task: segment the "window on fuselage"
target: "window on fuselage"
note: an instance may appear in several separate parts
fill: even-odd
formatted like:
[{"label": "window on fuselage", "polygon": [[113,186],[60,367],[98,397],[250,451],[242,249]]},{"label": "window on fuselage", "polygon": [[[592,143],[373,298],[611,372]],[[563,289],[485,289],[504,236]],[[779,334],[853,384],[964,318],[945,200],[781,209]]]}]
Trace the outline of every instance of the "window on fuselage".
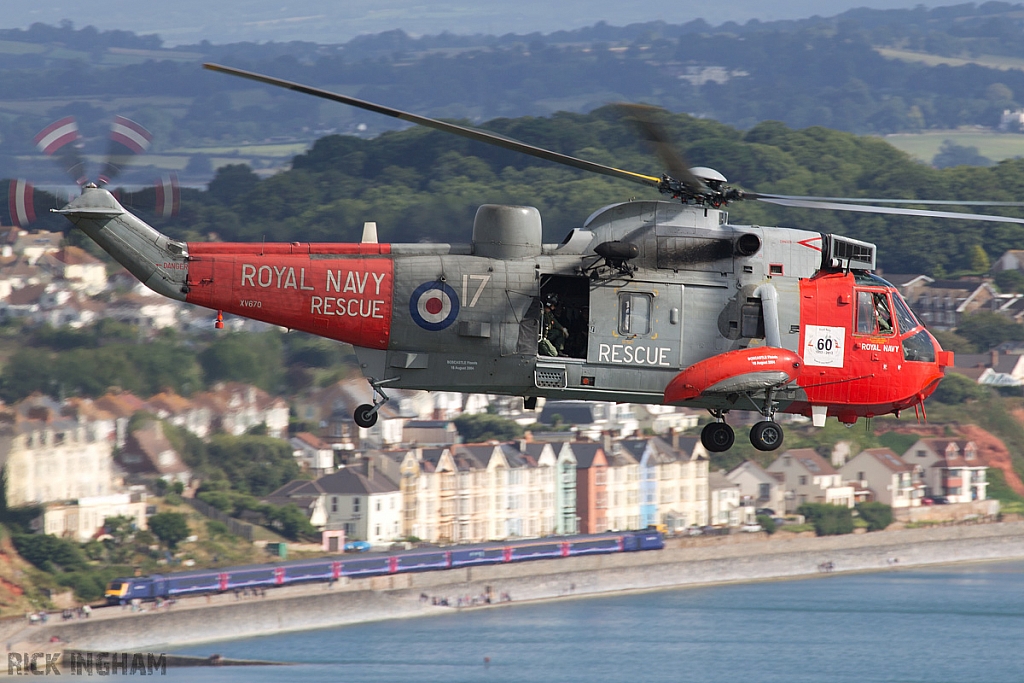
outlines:
[{"label": "window on fuselage", "polygon": [[895,331],[889,298],[886,293],[873,291],[857,291],[857,333],[873,335],[892,335]]},{"label": "window on fuselage", "polygon": [[650,333],[651,329],[652,298],[650,294],[642,293],[620,293],[619,298],[620,309],[619,316],[619,333],[625,335],[646,335]]}]

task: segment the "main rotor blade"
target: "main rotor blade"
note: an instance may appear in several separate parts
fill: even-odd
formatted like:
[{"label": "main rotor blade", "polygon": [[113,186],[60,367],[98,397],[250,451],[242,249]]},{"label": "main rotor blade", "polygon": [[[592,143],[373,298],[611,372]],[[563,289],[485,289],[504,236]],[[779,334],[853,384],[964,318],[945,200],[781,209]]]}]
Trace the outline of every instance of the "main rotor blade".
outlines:
[{"label": "main rotor blade", "polygon": [[1024,224],[1024,218],[978,214],[937,211],[915,209],[848,204],[798,199],[779,199],[763,196],[753,197],[763,202],[789,207],[818,209],[883,214],[981,221],[1017,223]]},{"label": "main rotor blade", "polygon": [[678,180],[693,194],[699,194],[708,190],[707,186],[692,173],[688,164],[673,143],[660,121],[656,117],[664,111],[653,106],[625,103],[618,103],[616,108],[630,117],[633,123],[644,137],[652,146],[657,157],[670,176]]},{"label": "main rotor blade", "polygon": [[761,199],[804,200],[849,203],[888,204],[944,205],[951,206],[991,206],[1014,207],[1024,207],[1024,202],[986,201],[931,200],[919,199],[864,198],[850,198],[806,196],[781,195],[765,193],[744,192],[746,198]]},{"label": "main rotor blade", "polygon": [[351,97],[273,77],[212,63],[205,63],[203,68],[252,80],[356,107],[373,112],[438,130],[567,166],[658,188],[661,178],[636,173],[596,163],[537,147],[492,133],[418,115]]}]

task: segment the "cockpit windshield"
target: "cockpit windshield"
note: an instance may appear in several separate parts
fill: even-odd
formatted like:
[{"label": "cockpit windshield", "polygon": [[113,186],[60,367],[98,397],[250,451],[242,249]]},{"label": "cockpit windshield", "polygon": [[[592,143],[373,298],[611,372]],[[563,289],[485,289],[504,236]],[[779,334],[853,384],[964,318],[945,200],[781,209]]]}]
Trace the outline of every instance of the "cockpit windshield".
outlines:
[{"label": "cockpit windshield", "polygon": [[919,326],[920,324],[901,295],[894,291],[892,294],[896,315],[901,332],[908,332]]}]

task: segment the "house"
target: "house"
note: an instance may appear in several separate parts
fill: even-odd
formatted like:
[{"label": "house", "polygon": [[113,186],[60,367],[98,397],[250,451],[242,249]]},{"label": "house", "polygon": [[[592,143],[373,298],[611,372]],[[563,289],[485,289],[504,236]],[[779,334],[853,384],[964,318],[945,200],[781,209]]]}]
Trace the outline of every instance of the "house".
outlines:
[{"label": "house", "polygon": [[843,484],[841,474],[826,460],[812,449],[790,449],[780,455],[767,469],[769,473],[779,475],[784,486],[787,513],[795,512],[798,507],[804,503],[821,503],[853,507],[855,503],[854,487]]},{"label": "house", "polygon": [[43,397],[31,397],[0,415],[0,460],[6,467],[6,500],[9,507],[70,500],[93,496],[104,496],[114,492],[112,442],[103,423],[93,423],[63,416],[58,405]]},{"label": "house", "polygon": [[156,420],[150,420],[143,423],[127,436],[126,442],[118,457],[118,463],[128,475],[130,480],[142,481],[160,478],[168,482],[180,482],[186,486],[191,478],[191,472],[164,433],[163,423]]},{"label": "house", "polygon": [[617,442],[617,447],[629,452],[637,461],[639,468],[639,489],[638,496],[640,504],[639,528],[645,528],[651,525],[664,524],[672,531],[690,526],[707,524],[708,504],[708,454],[697,437],[676,437],[675,446],[658,437],[640,440],[628,439]]},{"label": "house", "polygon": [[991,272],[997,272],[1014,270],[1019,271],[1024,271],[1024,250],[1011,249],[1006,251],[991,265]]},{"label": "house", "polygon": [[904,453],[903,461],[922,470],[926,496],[943,496],[953,503],[987,499],[987,466],[979,455],[977,447],[973,441],[960,439],[929,439],[920,440]]},{"label": "house", "polygon": [[94,401],[95,408],[103,411],[113,417],[115,426],[115,445],[120,448],[124,446],[127,438],[127,427],[132,416],[141,411],[149,411],[149,406],[145,401],[130,392],[117,389],[111,390]]},{"label": "house", "polygon": [[82,542],[96,538],[102,531],[107,518],[121,516],[130,517],[136,530],[147,530],[146,498],[144,493],[123,493],[100,496],[88,496],[61,503],[49,503],[43,506],[43,512],[38,522],[39,532]]},{"label": "house", "polygon": [[736,527],[745,524],[751,524],[756,523],[755,507],[751,504],[745,504],[742,497],[740,485],[730,480],[724,471],[720,470],[708,474],[708,522],[713,526]]},{"label": "house", "polygon": [[917,289],[914,297],[907,300],[913,311],[927,327],[937,330],[949,330],[958,327],[965,316],[980,310],[992,310],[995,305],[999,304],[998,294],[989,282],[976,280],[936,280]]},{"label": "house", "polygon": [[64,236],[62,232],[51,232],[42,230],[29,233],[21,230],[13,246],[13,253],[21,257],[30,265],[35,265],[45,254],[54,254],[60,251]]},{"label": "house", "polygon": [[883,503],[895,508],[919,507],[924,494],[924,485],[919,478],[924,469],[908,464],[888,448],[865,449],[845,463],[840,470],[845,481],[852,481],[860,487],[870,489],[874,501]]},{"label": "house", "polygon": [[[640,465],[634,456],[627,450],[619,448],[612,448],[606,454],[607,463],[606,482],[607,506],[607,530],[615,531],[640,529]],[[577,449],[578,444],[572,444],[573,448]]]},{"label": "house", "polygon": [[38,263],[51,272],[53,276],[67,281],[71,289],[81,292],[89,296],[94,296],[105,290],[107,286],[107,278],[106,267],[104,263],[81,248],[74,246],[66,245],[55,252],[46,254],[39,259]]},{"label": "house", "polygon": [[632,435],[638,431],[639,423],[631,405],[611,402],[577,401],[547,401],[538,419],[541,423],[550,425],[557,424],[571,425],[571,429],[580,439],[599,440],[605,434],[611,434],[618,437]]},{"label": "house", "polygon": [[433,447],[455,444],[459,442],[459,433],[453,421],[442,419],[437,420],[410,420],[405,423],[402,429],[402,439],[406,444]]},{"label": "house", "polygon": [[278,506],[295,505],[307,516],[311,525],[320,531],[328,529],[327,504],[327,493],[315,481],[303,480],[292,480],[261,500],[269,504]]},{"label": "house", "polygon": [[578,518],[576,512],[576,491],[577,461],[571,445],[566,443],[559,444],[522,442],[518,446],[520,451],[537,463],[537,475],[541,484],[540,492],[541,516],[547,519],[549,507],[552,519],[546,521],[546,527],[541,533],[553,533],[557,535],[574,534],[578,532]]},{"label": "house", "polygon": [[601,533],[609,529],[608,514],[609,503],[607,486],[608,468],[608,460],[603,446],[595,443],[572,443],[572,448],[577,463],[576,484],[576,509],[579,520],[579,532],[585,534]]},{"label": "house", "polygon": [[184,429],[202,439],[210,435],[213,418],[210,407],[206,405],[201,405],[177,394],[171,390],[165,390],[145,400],[149,410],[159,418]]},{"label": "house", "polygon": [[769,509],[778,514],[782,514],[786,509],[785,488],[781,480],[764,469],[754,461],[747,460],[735,467],[726,474],[727,478],[740,486],[741,500],[746,504],[751,504],[757,509]]},{"label": "house", "polygon": [[212,390],[198,394],[191,400],[196,404],[209,409],[214,427],[236,436],[244,434],[250,429],[259,425],[265,425],[267,434],[274,438],[283,438],[287,433],[289,422],[289,410],[287,402],[281,398],[272,396],[258,387],[236,382],[220,382],[215,385]]},{"label": "house", "polygon": [[[292,481],[272,493],[263,500],[279,504],[292,502],[311,515],[311,523],[320,528],[333,529],[344,529],[346,539],[364,540],[374,545],[381,545],[397,539],[401,536],[402,499],[398,485],[375,471],[371,466],[366,475],[351,468],[343,468],[312,481]],[[313,523],[314,518],[317,522],[323,521],[322,525]]]},{"label": "house", "polygon": [[178,323],[182,306],[179,302],[162,297],[154,292],[144,293],[132,292],[128,294],[119,296],[106,307],[105,317],[110,318],[146,330],[154,330],[175,327]]},{"label": "house", "polygon": [[315,476],[320,476],[332,473],[335,468],[333,447],[309,432],[299,432],[288,441],[293,447],[293,454],[304,471],[308,471]]},{"label": "house", "polygon": [[968,377],[980,384],[992,386],[1024,386],[1024,355],[1003,353],[997,349],[993,349],[987,353],[979,354],[957,354],[955,358],[955,366],[949,370]]}]

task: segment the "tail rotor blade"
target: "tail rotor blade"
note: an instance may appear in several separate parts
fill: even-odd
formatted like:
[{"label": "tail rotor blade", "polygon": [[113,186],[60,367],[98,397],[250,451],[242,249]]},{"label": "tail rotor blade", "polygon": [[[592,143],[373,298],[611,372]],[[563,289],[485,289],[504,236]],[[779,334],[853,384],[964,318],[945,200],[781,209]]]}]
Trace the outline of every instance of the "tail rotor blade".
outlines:
[{"label": "tail rotor blade", "polygon": [[53,122],[43,129],[33,138],[37,149],[48,156],[56,158],[70,178],[79,186],[84,185],[87,180],[84,164],[76,144],[81,137],[77,123],[72,115]]},{"label": "tail rotor blade", "polygon": [[107,158],[98,179],[98,184],[102,186],[108,184],[121,173],[123,169],[134,157],[143,153],[149,148],[152,140],[152,134],[145,128],[136,122],[122,116],[116,116],[111,128],[109,149]]},{"label": "tail rotor blade", "polygon": [[178,214],[180,206],[180,189],[176,173],[172,173],[162,177],[156,185],[156,213],[162,217],[172,217]]},{"label": "tail rotor blade", "polygon": [[12,224],[18,227],[25,227],[35,221],[34,198],[34,189],[32,185],[23,179],[16,179],[9,182],[9,208]]}]

